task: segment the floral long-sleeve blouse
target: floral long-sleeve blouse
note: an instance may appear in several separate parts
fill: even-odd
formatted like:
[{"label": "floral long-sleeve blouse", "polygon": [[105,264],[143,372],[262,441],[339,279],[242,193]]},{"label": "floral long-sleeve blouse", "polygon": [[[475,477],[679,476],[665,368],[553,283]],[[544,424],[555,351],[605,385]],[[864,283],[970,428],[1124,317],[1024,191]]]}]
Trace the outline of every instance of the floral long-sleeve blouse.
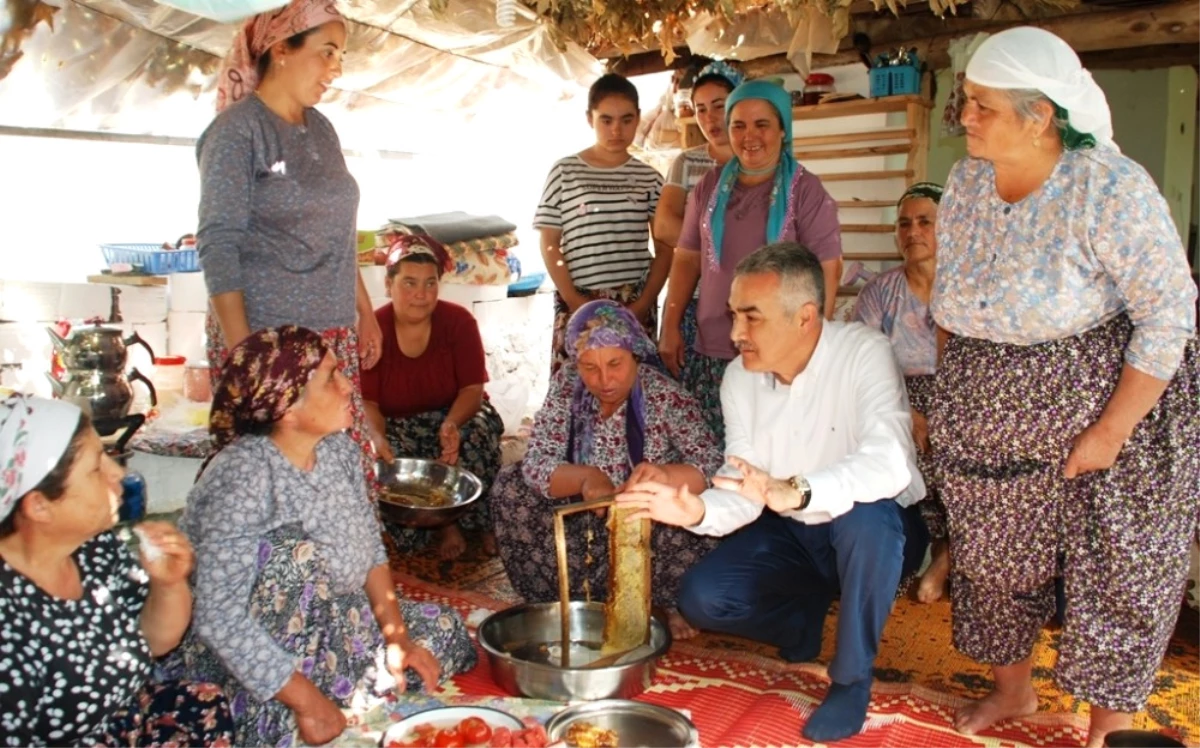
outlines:
[{"label": "floral long-sleeve blouse", "polygon": [[257,578],[264,536],[285,525],[300,525],[327,562],[331,584],[330,594],[343,595],[363,588],[369,570],[387,562],[379,525],[368,497],[360,460],[360,449],[344,432],[324,438],[317,446],[315,467],[306,472],[291,464],[268,437],[243,436],[216,455],[190,493],[180,527],[196,548],[193,625],[197,634],[247,690],[262,701],[273,697],[288,681],[297,664],[256,621],[247,605]]},{"label": "floral long-sleeve blouse", "polygon": [[973,157],[962,160],[952,169],[938,213],[938,268],[930,307],[937,323],[954,334],[1013,344],[1031,345],[1081,334],[1127,311],[1135,328],[1126,352],[1126,363],[1157,378],[1170,380],[1179,364],[1185,345],[1194,334],[1196,289],[1190,278],[1186,257],[1166,202],[1143,167],[1112,148],[1100,147],[1065,152],[1042,187],[1016,203],[1007,203],[996,194],[993,164]]},{"label": "floral long-sleeve blouse", "polygon": [[[656,464],[688,464],[710,477],[723,465],[723,457],[695,399],[673,380],[657,369],[643,364],[638,367],[646,403],[646,423],[644,443],[644,460]],[[523,465],[523,474],[527,485],[549,498],[550,477],[557,467],[571,463],[568,453],[571,399],[578,373],[574,365],[566,365],[555,374],[543,405],[536,416]],[[624,482],[630,474],[630,460],[625,428],[625,410],[629,405],[628,401],[607,418],[596,417],[591,464],[601,469],[614,485]]]}]

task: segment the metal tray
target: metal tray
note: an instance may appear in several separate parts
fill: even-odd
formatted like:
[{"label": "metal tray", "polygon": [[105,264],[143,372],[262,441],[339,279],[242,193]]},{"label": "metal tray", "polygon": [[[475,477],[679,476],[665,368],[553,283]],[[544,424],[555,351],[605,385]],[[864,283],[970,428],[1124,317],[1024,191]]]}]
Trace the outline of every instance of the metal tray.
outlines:
[{"label": "metal tray", "polygon": [[551,743],[566,739],[567,731],[570,725],[578,721],[584,721],[601,728],[615,731],[620,748],[697,748],[699,744],[698,732],[694,725],[686,716],[675,710],[651,704],[629,700],[612,699],[591,702],[570,707],[553,716],[545,725]]}]

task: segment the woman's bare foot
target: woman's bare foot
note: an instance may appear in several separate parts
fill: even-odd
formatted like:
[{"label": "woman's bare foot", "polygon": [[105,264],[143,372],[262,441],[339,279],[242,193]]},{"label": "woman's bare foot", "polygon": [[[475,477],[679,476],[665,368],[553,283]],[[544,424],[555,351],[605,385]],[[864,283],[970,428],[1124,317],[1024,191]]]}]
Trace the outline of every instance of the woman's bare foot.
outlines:
[{"label": "woman's bare foot", "polygon": [[1037,711],[1038,705],[1037,695],[1030,683],[1013,690],[1002,690],[998,687],[985,697],[960,709],[955,716],[955,727],[961,734],[974,735],[1004,720],[1031,715]]},{"label": "woman's bare foot", "polygon": [[699,632],[697,629],[690,625],[678,610],[674,608],[666,610],[669,629],[674,640],[686,640],[695,637]]},{"label": "woman's bare foot", "polygon": [[498,547],[495,533],[491,532],[483,532],[481,542],[483,553],[490,558],[498,555]]},{"label": "woman's bare foot", "polygon": [[943,541],[934,544],[932,562],[928,569],[922,574],[917,591],[917,599],[923,603],[932,603],[942,598],[946,591],[946,584],[950,569],[950,557],[948,544]]},{"label": "woman's bare foot", "polygon": [[461,556],[466,549],[466,541],[456,524],[449,524],[438,531],[439,539],[437,550],[439,558],[443,560],[454,560]]},{"label": "woman's bare foot", "polygon": [[1118,712],[1094,706],[1091,709],[1089,732],[1086,744],[1089,748],[1103,748],[1106,736],[1112,731],[1132,729],[1134,713]]}]

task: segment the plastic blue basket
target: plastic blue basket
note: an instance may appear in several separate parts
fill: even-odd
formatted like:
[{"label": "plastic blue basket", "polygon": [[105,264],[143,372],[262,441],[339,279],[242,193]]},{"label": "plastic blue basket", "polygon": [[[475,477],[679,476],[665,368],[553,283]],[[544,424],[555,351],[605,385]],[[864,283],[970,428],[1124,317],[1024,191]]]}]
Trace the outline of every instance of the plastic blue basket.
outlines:
[{"label": "plastic blue basket", "polygon": [[897,95],[916,94],[920,92],[920,73],[916,67],[909,65],[899,65],[873,68],[869,71],[870,87],[870,95],[874,98]]},{"label": "plastic blue basket", "polygon": [[117,263],[126,263],[143,272],[154,275],[163,275],[182,272],[196,272],[200,270],[198,258],[198,252],[195,248],[166,250],[160,244],[142,243],[100,244],[105,261],[110,268]]}]

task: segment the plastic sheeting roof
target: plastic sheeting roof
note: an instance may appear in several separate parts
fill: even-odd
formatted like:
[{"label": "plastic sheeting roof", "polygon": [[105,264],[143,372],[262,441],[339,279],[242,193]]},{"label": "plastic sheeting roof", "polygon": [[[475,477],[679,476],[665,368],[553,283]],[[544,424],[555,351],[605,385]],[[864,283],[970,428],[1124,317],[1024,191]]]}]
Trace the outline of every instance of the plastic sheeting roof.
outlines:
[{"label": "plastic sheeting roof", "polygon": [[[578,45],[568,42],[562,50],[555,45],[546,26],[535,21],[532,11],[521,6],[515,24],[504,29],[495,24],[495,0],[451,0],[445,14],[435,15],[424,0],[355,0],[339,3],[350,22],[344,73],[320,107],[333,119],[345,146],[408,150],[416,138],[442,138],[477,118],[535,112],[583,93],[603,66]],[[195,137],[212,118],[215,95],[214,75],[236,29],[146,0],[50,0],[65,3],[55,15],[53,31],[41,23],[22,46],[24,55],[0,83],[0,125]]]}]

